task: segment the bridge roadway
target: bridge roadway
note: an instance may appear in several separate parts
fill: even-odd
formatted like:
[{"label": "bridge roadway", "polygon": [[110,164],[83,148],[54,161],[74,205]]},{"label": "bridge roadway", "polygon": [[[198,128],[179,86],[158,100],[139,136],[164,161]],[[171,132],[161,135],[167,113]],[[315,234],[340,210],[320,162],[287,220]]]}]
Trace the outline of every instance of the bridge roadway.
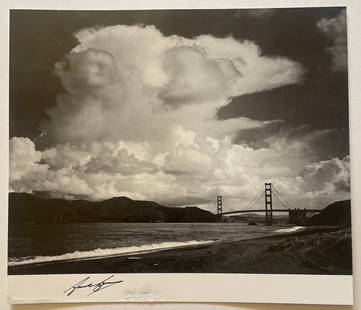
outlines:
[{"label": "bridge roadway", "polygon": [[[266,212],[266,210],[264,209],[257,209],[253,210],[244,210],[234,211],[222,212],[221,215],[227,215],[241,213],[251,213],[262,212]],[[315,213],[319,213],[323,210],[317,209],[273,209],[272,212],[287,212],[295,210],[300,211],[310,212]]]}]

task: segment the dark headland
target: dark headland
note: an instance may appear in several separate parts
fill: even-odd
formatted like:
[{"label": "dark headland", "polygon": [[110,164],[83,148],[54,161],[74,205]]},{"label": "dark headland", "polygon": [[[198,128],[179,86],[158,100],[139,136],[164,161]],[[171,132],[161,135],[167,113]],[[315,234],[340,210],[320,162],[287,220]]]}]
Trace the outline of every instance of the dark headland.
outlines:
[{"label": "dark headland", "polygon": [[116,197],[101,201],[77,200],[71,200],[48,198],[25,193],[9,193],[9,223],[17,224],[28,223],[77,223],[118,222],[131,223],[154,222],[177,222],[181,223],[198,222],[215,222],[219,221],[219,217],[208,211],[195,207],[187,207],[183,208],[163,206],[153,201],[147,201],[135,200],[125,197]]}]

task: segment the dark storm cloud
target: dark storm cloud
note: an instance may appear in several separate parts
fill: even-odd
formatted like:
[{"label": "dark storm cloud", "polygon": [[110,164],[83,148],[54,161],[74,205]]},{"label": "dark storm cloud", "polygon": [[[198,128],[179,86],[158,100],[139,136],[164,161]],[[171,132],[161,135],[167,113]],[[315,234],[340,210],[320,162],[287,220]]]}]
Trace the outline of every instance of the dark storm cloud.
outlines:
[{"label": "dark storm cloud", "polygon": [[263,127],[264,128],[251,129],[240,131],[237,137],[234,142],[238,144],[245,144],[252,147],[256,149],[269,147],[270,143],[267,140],[268,138],[278,134],[283,125],[283,124],[278,122],[276,123],[272,123],[267,126]]},{"label": "dark storm cloud", "polygon": [[273,141],[272,138],[276,137],[290,143],[308,135],[320,133],[325,133],[317,137],[309,142],[310,148],[317,151],[316,154],[315,160],[324,160],[335,156],[341,158],[345,156],[349,153],[348,144],[348,130],[334,129],[320,131],[320,129],[316,129],[308,124],[302,125],[298,127],[290,127],[285,124],[285,122],[280,122],[276,123],[272,123],[263,128],[240,131],[234,143],[239,144],[244,144],[256,149],[266,148],[270,147]]},{"label": "dark storm cloud", "polygon": [[219,111],[218,115],[221,119],[225,119],[241,115],[255,119],[265,120],[276,119],[282,119],[292,125],[296,126],[306,123],[310,124],[316,128],[340,128],[347,127],[348,113],[347,100],[348,102],[347,80],[345,76],[338,75],[327,77],[321,77],[315,78],[300,85],[294,85],[286,86],[268,91],[245,95],[233,98],[231,103]]},{"label": "dark storm cloud", "polygon": [[[344,156],[349,153],[348,134],[348,100],[347,77],[344,73],[331,73],[321,72],[319,73],[310,73],[304,84],[286,86],[273,90],[240,96],[232,99],[231,103],[227,106],[220,109],[217,116],[221,119],[226,119],[239,116],[243,116],[259,120],[273,120],[280,119],[284,120],[287,126],[300,126],[306,124],[315,129],[333,129],[333,140],[327,140],[326,144],[332,145],[334,155],[340,156]],[[260,131],[254,130],[251,135],[252,139],[252,145],[263,145],[264,134],[271,135],[275,128],[274,126],[273,131],[263,129]],[[326,149],[331,152],[330,146]],[[319,151],[325,152],[324,148]]]}]

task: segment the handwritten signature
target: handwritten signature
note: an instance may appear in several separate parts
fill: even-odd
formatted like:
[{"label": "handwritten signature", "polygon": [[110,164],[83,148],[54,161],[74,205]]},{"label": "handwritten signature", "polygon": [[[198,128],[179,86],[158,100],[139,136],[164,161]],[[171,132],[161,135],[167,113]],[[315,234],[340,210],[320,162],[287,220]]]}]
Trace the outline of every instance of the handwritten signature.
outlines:
[{"label": "handwritten signature", "polygon": [[119,283],[123,282],[123,280],[113,281],[109,281],[110,279],[114,277],[114,275],[112,275],[107,278],[97,283],[87,282],[90,278],[90,276],[87,277],[73,285],[71,287],[64,291],[64,293],[68,296],[69,296],[79,289],[89,288],[93,290],[86,296],[88,296],[99,291],[112,286]]}]

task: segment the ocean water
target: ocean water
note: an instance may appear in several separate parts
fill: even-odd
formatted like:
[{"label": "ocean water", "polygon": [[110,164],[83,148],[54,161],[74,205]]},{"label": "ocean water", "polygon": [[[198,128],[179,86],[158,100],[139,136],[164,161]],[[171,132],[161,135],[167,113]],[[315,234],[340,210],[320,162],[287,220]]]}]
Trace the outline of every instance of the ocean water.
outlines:
[{"label": "ocean water", "polygon": [[83,223],[53,225],[37,224],[14,225],[9,231],[9,266],[63,260],[74,260],[96,258],[113,255],[125,255],[162,250],[175,247],[209,243],[224,240],[236,240],[247,239],[277,233],[287,232],[287,229],[277,226],[249,226],[242,223]]}]

